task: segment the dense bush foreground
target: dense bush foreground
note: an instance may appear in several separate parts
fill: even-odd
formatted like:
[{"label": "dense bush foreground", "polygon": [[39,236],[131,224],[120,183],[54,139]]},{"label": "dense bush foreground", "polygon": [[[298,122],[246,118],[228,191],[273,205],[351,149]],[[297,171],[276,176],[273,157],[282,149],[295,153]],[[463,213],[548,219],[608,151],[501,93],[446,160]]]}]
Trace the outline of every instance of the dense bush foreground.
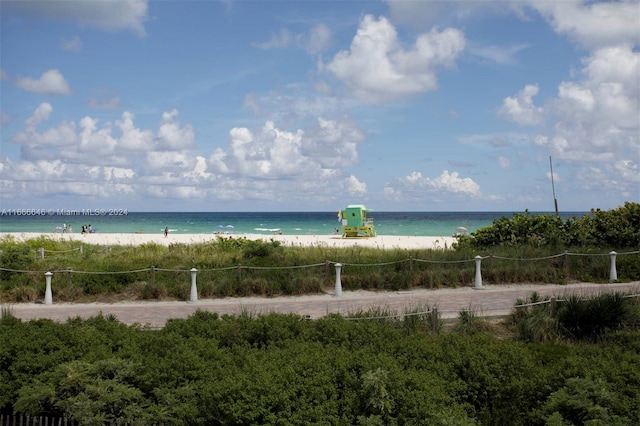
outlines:
[{"label": "dense bush foreground", "polygon": [[[224,316],[199,311],[186,320],[171,320],[162,331],[122,325],[114,317],[69,320],[65,325],[46,320],[22,322],[5,311],[0,323],[0,413],[73,417],[84,425],[122,424],[257,425],[570,425],[640,425],[640,315],[637,299],[619,297],[582,304],[576,299],[553,318],[538,307],[514,313],[509,326],[515,339],[468,312],[461,312],[459,322],[449,331],[433,332],[428,319],[349,321],[337,315],[311,321],[296,315]],[[603,303],[618,307],[607,323],[586,335],[566,333],[582,313],[599,311],[594,306]],[[538,323],[552,320],[561,334],[535,336],[535,330],[549,330]]]},{"label": "dense bush foreground", "polygon": [[[83,245],[81,252],[76,242],[62,242],[43,237],[20,243],[7,239],[0,241],[0,297],[3,301],[26,302],[43,298],[45,286],[44,271],[54,271],[52,283],[54,300],[81,301],[109,298],[132,299],[188,299],[190,294],[190,268],[198,269],[198,290],[201,297],[296,295],[318,292],[335,282],[334,262],[342,262],[342,285],[345,290],[362,289],[395,290],[411,288],[434,288],[472,285],[475,274],[474,256],[491,257],[483,263],[482,279],[489,284],[528,282],[563,283],[575,281],[605,282],[609,279],[610,261],[608,252],[618,250],[617,267],[618,279],[622,281],[640,280],[640,203],[626,203],[623,207],[606,212],[594,210],[591,215],[566,221],[546,215],[515,214],[512,219],[503,218],[467,237],[461,238],[452,250],[385,250],[372,248],[284,247],[277,242],[219,239],[213,243],[165,246],[149,244],[138,247]],[[45,249],[45,258],[41,259],[35,254],[39,248]]]}]

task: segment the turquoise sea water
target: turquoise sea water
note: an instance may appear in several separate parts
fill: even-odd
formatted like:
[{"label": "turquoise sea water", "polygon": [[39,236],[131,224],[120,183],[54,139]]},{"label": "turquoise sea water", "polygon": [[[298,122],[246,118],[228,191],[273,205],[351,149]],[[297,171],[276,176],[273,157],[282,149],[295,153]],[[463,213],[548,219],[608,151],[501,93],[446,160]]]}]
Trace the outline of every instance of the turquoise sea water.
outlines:
[{"label": "turquoise sea water", "polygon": [[[67,215],[60,212],[38,212],[42,215],[24,215],[19,212],[4,212],[0,217],[0,232],[53,232],[56,228],[71,225],[74,233],[80,233],[83,225],[90,225],[99,233],[130,233],[161,234],[166,226],[174,233],[189,234],[212,234],[217,233],[242,234],[266,234],[281,233],[291,235],[324,235],[333,234],[336,228],[341,227],[336,212],[280,212],[125,212],[84,212],[80,210]],[[513,218],[513,212],[386,212],[369,211],[368,216],[373,217],[377,235],[412,236],[451,236],[458,227],[465,227],[470,232],[492,224],[494,220],[502,217]],[[564,212],[560,214],[565,219],[571,217],[582,217],[589,212]],[[546,212],[536,212],[531,214],[553,214]]]}]

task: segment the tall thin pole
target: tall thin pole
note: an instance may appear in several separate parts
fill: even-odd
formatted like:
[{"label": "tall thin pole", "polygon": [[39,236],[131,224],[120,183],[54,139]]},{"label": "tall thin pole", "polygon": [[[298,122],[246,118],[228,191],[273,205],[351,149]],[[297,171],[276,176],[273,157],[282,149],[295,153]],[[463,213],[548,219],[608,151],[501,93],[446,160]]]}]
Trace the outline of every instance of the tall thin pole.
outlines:
[{"label": "tall thin pole", "polygon": [[554,200],[555,209],[556,217],[559,217],[558,206],[557,199],[556,199],[554,183],[554,178],[552,164],[552,160],[551,156],[549,157],[550,161],[550,167],[551,175],[552,189]]}]

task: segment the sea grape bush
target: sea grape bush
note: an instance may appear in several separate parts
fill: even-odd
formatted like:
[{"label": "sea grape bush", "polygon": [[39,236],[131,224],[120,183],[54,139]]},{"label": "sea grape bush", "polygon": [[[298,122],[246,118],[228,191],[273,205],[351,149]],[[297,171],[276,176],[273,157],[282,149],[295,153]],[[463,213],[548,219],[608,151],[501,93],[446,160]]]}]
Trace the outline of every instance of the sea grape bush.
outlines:
[{"label": "sea grape bush", "polygon": [[583,224],[588,241],[597,242],[603,246],[607,246],[629,248],[640,248],[640,203],[636,203],[626,202],[624,206],[614,210],[605,211],[591,209],[592,215],[584,217]]},{"label": "sea grape bush", "polygon": [[199,310],[187,319],[171,319],[161,331],[120,324],[114,316],[70,319],[64,325],[47,320],[20,321],[5,310],[0,319],[0,414],[65,416],[87,425],[120,424],[209,425],[242,424],[323,424],[450,425],[640,424],[640,333],[637,328],[605,332],[597,342],[553,340],[545,343],[527,342],[488,332],[425,332],[430,326],[406,327],[403,319],[349,321],[336,314],[310,321],[298,315],[279,314],[224,316]]},{"label": "sea grape bush", "polygon": [[640,248],[640,204],[635,202],[626,202],[623,206],[607,211],[592,209],[590,214],[581,218],[573,217],[565,221],[550,214],[545,215],[526,213],[515,213],[512,218],[504,217],[494,220],[492,225],[478,230],[470,236],[461,236],[456,246],[459,250],[464,247],[485,248],[502,246],[515,247],[526,245],[534,247],[568,248],[573,247],[602,247],[610,249],[619,249]]}]

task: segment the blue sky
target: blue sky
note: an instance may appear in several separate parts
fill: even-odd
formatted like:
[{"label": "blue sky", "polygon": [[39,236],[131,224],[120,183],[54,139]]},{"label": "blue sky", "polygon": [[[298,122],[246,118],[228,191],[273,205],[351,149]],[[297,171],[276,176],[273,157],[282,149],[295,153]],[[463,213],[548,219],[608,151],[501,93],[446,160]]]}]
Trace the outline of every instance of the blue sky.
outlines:
[{"label": "blue sky", "polygon": [[1,91],[0,204],[3,209],[124,208],[134,211],[332,211],[357,202],[377,211],[552,211],[554,207],[549,160],[553,160],[555,192],[560,211],[615,208],[627,201],[640,201],[640,1],[546,1],[132,1],[1,1]]}]

